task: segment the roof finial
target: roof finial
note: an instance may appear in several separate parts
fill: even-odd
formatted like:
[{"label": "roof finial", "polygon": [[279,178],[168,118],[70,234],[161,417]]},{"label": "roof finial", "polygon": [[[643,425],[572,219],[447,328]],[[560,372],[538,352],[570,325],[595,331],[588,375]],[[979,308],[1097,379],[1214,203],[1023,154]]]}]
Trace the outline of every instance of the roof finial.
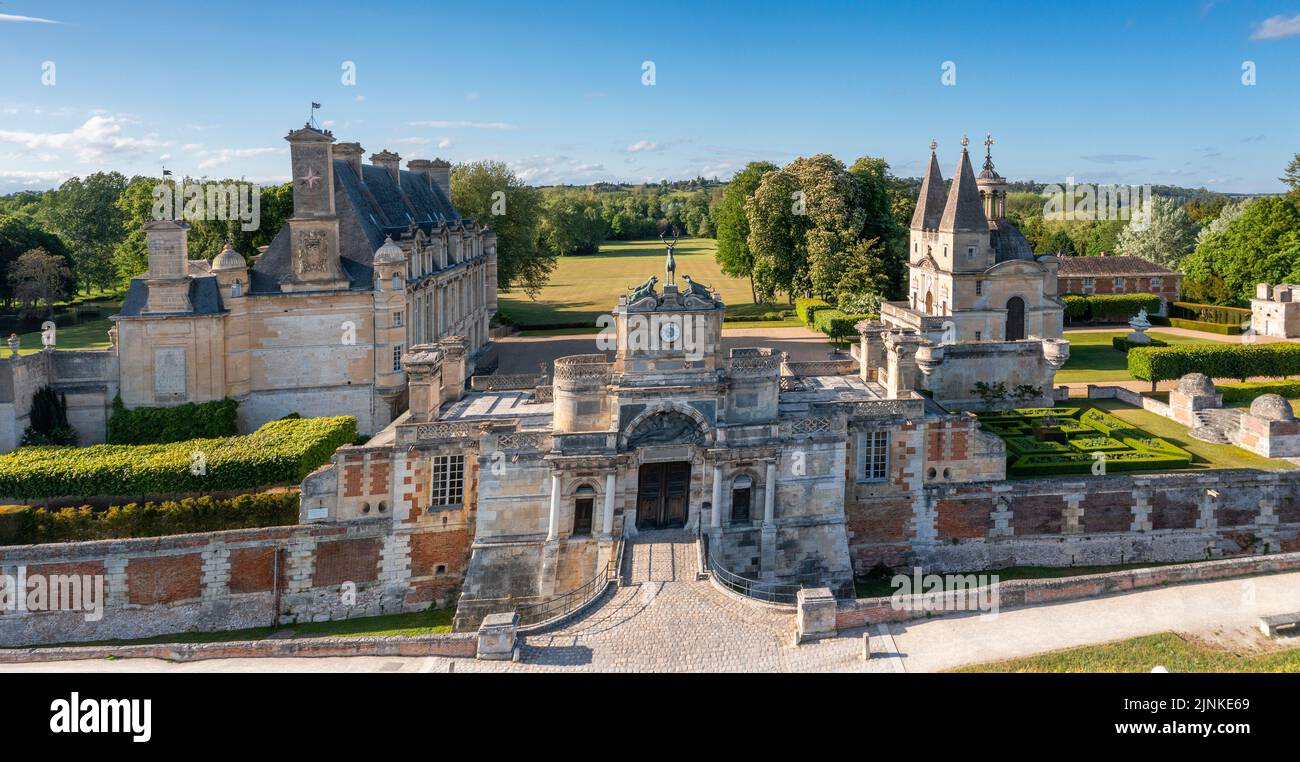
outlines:
[{"label": "roof finial", "polygon": [[968,137],[964,134],[960,144],[963,146],[963,150],[965,151],[970,142]]},{"label": "roof finial", "polygon": [[929,146],[933,154],[936,150],[938,145],[936,140],[932,138],[929,144]]},{"label": "roof finial", "polygon": [[991,157],[991,147],[995,142],[990,133],[986,133],[986,140],[983,142],[986,147],[986,158],[983,169],[990,171],[993,171],[994,167]]}]

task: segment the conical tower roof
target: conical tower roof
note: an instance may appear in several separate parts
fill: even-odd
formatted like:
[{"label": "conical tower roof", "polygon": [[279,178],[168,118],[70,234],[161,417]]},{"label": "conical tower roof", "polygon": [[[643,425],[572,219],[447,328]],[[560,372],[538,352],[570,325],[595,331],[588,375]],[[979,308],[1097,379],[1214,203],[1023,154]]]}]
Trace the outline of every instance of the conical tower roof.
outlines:
[{"label": "conical tower roof", "polygon": [[940,232],[988,232],[988,221],[983,211],[975,177],[966,146],[969,141],[963,137],[963,148],[956,173],[952,182],[939,226]]},{"label": "conical tower roof", "polygon": [[912,229],[934,229],[938,227],[945,203],[945,187],[935,152],[937,145],[933,140],[930,145],[932,151],[927,170],[923,178],[917,204],[911,224]]}]

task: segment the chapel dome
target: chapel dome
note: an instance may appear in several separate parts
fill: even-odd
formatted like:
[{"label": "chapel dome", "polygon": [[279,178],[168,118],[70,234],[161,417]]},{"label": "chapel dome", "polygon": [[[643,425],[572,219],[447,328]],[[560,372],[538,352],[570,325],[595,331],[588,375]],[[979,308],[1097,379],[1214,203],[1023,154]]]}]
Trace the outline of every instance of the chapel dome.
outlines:
[{"label": "chapel dome", "polygon": [[230,243],[226,243],[225,248],[212,260],[211,270],[215,271],[241,269],[246,269],[247,265],[243,256],[234,250]]},{"label": "chapel dome", "polygon": [[406,256],[399,244],[393,241],[391,237],[386,237],[384,244],[375,252],[374,259],[374,264],[401,264],[405,262]]}]

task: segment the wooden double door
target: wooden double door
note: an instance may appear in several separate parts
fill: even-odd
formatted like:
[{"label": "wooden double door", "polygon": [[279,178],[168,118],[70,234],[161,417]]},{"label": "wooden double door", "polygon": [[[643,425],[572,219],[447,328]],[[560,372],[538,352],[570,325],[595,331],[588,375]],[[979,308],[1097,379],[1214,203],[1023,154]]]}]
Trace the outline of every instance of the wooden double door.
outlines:
[{"label": "wooden double door", "polygon": [[684,526],[687,518],[690,487],[691,465],[688,461],[643,464],[639,470],[637,509],[637,529],[649,529]]}]

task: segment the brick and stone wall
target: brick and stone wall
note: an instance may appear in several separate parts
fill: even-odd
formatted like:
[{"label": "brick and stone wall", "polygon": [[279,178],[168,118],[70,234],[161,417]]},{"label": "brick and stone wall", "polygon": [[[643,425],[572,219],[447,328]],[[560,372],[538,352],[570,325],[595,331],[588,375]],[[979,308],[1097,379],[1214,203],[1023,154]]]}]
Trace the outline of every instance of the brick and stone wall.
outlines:
[{"label": "brick and stone wall", "polygon": [[167,537],[7,547],[0,548],[0,573],[16,577],[18,567],[25,567],[26,575],[103,575],[103,617],[91,623],[80,611],[26,612],[0,610],[0,645],[11,646],[138,638],[181,632],[227,630],[413,611],[447,603],[463,577],[470,540],[465,526],[395,525],[390,519],[376,518],[351,522],[202,533]]},{"label": "brick and stone wall", "polygon": [[932,485],[899,493],[870,495],[860,490],[845,508],[855,572],[861,576],[879,563],[896,568],[919,565],[929,571],[977,571],[1015,565],[1078,566],[1203,560],[1233,556],[1284,552],[1300,547],[1300,486],[1288,472],[1228,471],[1017,480],[976,484]]}]

